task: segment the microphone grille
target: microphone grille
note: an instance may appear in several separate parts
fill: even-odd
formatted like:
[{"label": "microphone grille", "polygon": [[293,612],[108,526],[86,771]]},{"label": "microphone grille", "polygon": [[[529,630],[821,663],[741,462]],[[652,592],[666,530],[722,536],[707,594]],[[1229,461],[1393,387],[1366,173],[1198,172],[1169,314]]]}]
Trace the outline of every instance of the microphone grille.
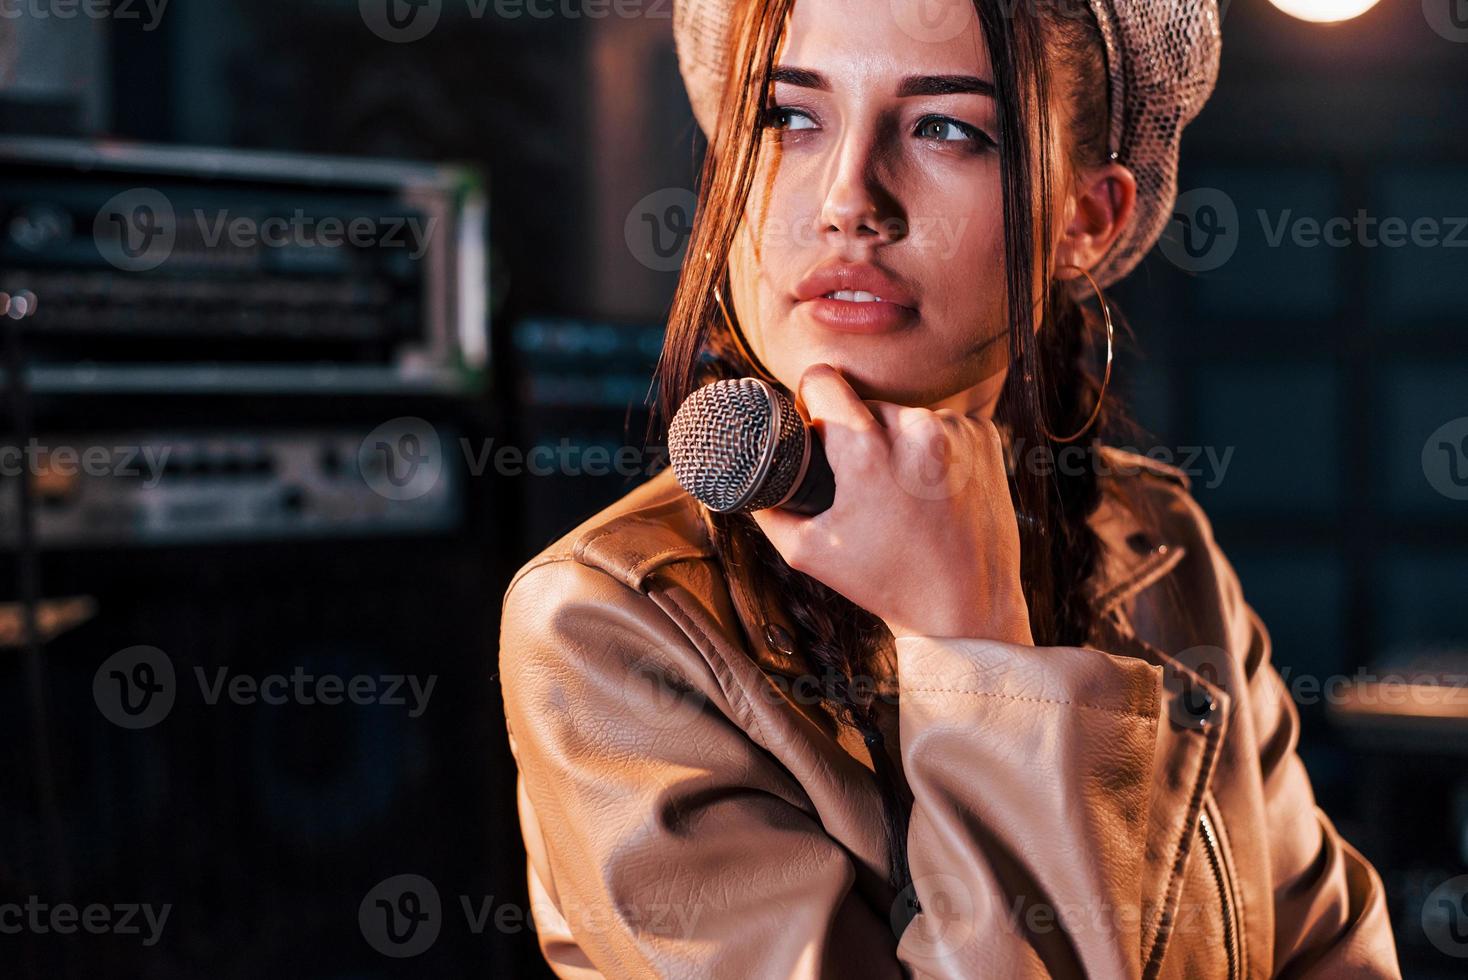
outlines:
[{"label": "microphone grille", "polygon": [[806,446],[805,428],[791,398],[756,377],[716,381],[693,392],[677,411],[669,430],[669,456],[677,480],[686,491],[713,510],[721,512],[752,511],[774,506],[789,494],[802,467]]}]

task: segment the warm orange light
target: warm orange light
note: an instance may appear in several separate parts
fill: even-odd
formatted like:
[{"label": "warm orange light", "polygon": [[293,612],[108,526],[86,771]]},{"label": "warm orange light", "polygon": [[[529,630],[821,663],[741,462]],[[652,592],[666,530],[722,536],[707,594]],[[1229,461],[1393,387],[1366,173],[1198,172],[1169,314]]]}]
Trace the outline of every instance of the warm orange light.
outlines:
[{"label": "warm orange light", "polygon": [[1348,20],[1358,16],[1375,6],[1379,0],[1270,0],[1278,9],[1296,18],[1310,22],[1321,23],[1333,23]]}]

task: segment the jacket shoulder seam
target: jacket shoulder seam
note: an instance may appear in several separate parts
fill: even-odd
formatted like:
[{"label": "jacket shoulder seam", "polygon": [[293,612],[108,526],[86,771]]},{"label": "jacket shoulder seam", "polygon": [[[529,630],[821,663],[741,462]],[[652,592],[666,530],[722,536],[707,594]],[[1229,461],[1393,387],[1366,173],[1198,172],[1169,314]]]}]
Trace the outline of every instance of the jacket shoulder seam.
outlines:
[{"label": "jacket shoulder seam", "polygon": [[665,549],[626,565],[597,560],[597,556],[571,551],[560,550],[544,553],[530,560],[514,574],[507,587],[506,592],[512,589],[526,574],[545,565],[563,562],[571,562],[601,571],[643,594],[648,594],[649,588],[646,584],[651,573],[661,567],[682,560],[707,560],[711,553],[696,545],[686,544]]},{"label": "jacket shoulder seam", "polygon": [[567,552],[550,552],[539,555],[524,564],[512,577],[506,588],[504,595],[507,600],[510,594],[527,574],[543,566],[558,562],[571,561],[575,560],[574,556]]}]

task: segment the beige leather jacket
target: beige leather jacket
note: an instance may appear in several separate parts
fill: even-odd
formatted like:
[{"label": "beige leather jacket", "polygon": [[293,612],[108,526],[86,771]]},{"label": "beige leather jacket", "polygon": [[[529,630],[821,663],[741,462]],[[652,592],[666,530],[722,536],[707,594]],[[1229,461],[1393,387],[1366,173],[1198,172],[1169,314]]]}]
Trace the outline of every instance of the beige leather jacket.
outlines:
[{"label": "beige leather jacket", "polygon": [[560,977],[814,978],[819,977],[1399,977],[1380,876],[1318,809],[1296,749],[1298,713],[1271,661],[1269,640],[1179,472],[1140,457],[1107,450],[1102,504],[1092,521],[1106,548],[1095,590],[1103,621],[1085,648],[1031,648],[975,638],[903,638],[879,688],[898,696],[882,725],[910,794],[909,865],[922,912],[907,923],[906,898],[891,888],[880,795],[865,743],[819,707],[777,605],[725,576],[710,548],[702,509],[664,472],[548,547],[517,573],[504,599],[500,661],[509,732],[519,768],[519,802],[535,927],[543,954]]}]

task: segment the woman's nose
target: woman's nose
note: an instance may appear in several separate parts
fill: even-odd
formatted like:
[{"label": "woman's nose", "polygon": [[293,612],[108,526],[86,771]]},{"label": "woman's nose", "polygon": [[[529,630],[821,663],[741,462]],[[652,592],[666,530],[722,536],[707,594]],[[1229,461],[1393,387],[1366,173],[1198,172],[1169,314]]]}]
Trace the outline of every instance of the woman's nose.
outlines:
[{"label": "woman's nose", "polygon": [[876,158],[877,148],[860,139],[848,139],[839,147],[820,214],[821,225],[826,237],[840,241],[874,245],[890,244],[906,236],[907,224],[898,202],[879,175]]}]

